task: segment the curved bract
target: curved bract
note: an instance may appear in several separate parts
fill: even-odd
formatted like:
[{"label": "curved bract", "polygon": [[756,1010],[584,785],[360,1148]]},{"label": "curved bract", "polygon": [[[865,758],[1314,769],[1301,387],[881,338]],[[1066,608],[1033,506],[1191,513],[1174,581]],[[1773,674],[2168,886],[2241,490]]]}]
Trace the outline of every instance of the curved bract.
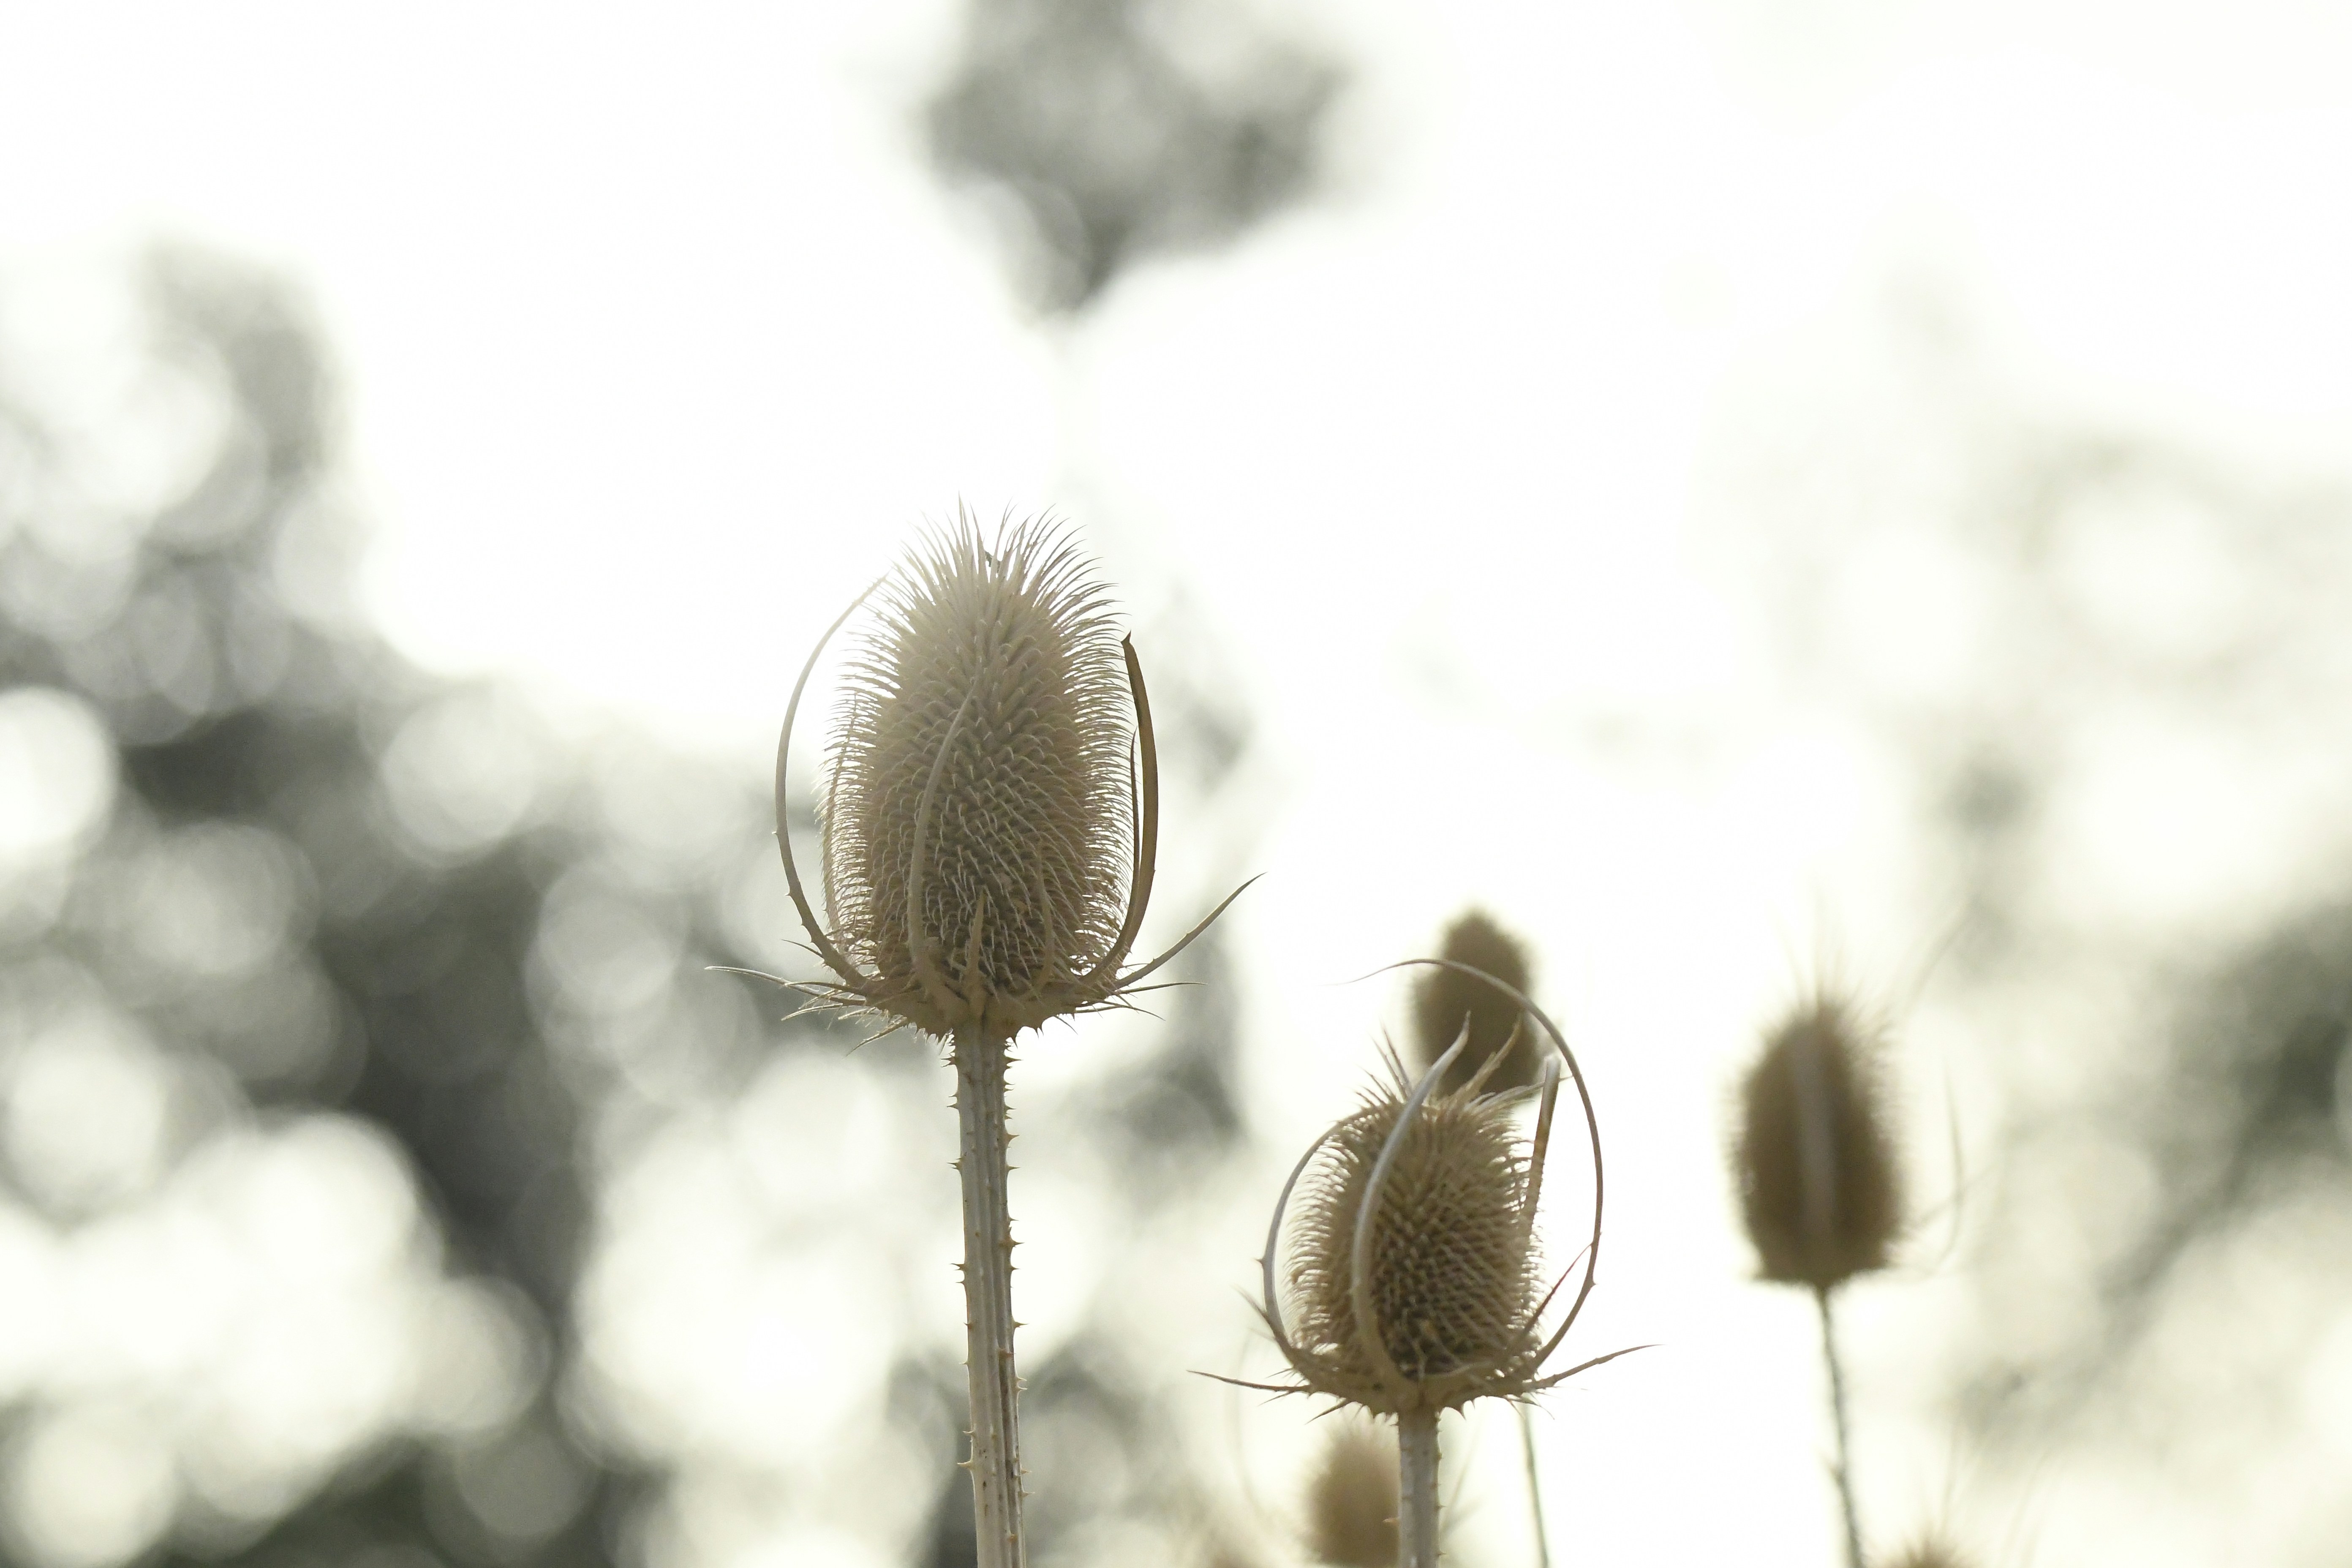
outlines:
[{"label": "curved bract", "polygon": [[[1148,966],[1123,968],[1149,904],[1158,841],[1158,757],[1140,663],[1108,619],[1103,588],[1076,548],[1042,521],[1006,527],[990,544],[966,515],[849,608],[876,600],[876,625],[849,660],[830,746],[830,778],[820,814],[830,931],[811,910],[792,856],[783,794],[793,717],[822,640],[796,686],[778,753],[778,837],[795,907],[837,984],[818,990],[824,1001],[877,1011],[943,1037],[965,1026],[999,1040],[1053,1017],[1106,1005],[1192,939]],[[1140,753],[1140,781],[1129,770],[1130,745]]]}]

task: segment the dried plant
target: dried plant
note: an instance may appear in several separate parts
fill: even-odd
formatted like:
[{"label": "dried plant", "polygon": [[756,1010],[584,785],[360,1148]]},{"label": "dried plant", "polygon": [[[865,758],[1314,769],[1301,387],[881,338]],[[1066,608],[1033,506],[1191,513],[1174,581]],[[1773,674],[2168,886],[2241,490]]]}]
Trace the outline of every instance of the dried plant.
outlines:
[{"label": "dried plant", "polygon": [[[1391,1075],[1330,1131],[1299,1192],[1291,1226],[1287,1321],[1299,1372],[1317,1389],[1384,1416],[1425,1407],[1451,1408],[1486,1394],[1526,1393],[1544,1342],[1532,1311],[1543,1289],[1539,1263],[1523,1202],[1531,1173],[1514,1115],[1517,1096],[1483,1094],[1477,1079],[1451,1094],[1431,1093],[1409,1120],[1413,1087],[1391,1058]],[[1361,1292],[1357,1289],[1354,1240],[1360,1227],[1367,1234]]]},{"label": "dried plant", "polygon": [[1808,1287],[1817,1301],[1837,1440],[1836,1479],[1843,1514],[1849,1568],[1863,1566],[1862,1537],[1853,1496],[1844,1373],[1836,1339],[1832,1293],[1853,1278],[1885,1267],[1903,1222],[1899,1158],[1880,1079],[1885,1031],[1853,1000],[1823,993],[1801,1002],[1767,1038],[1764,1051],[1743,1085],[1733,1162],[1744,1218],[1766,1280]]},{"label": "dried plant", "polygon": [[1886,1568],[1965,1568],[1968,1559],[1948,1542],[1939,1536],[1928,1536],[1915,1542],[1886,1564]]},{"label": "dried plant", "polygon": [[[1545,1051],[1540,1041],[1522,1029],[1519,1009],[1499,992],[1461,971],[1436,967],[1421,975],[1413,990],[1414,1065],[1424,1069],[1466,1026],[1469,1032],[1469,1047],[1440,1088],[1444,1091],[1455,1090],[1475,1072],[1490,1072],[1489,1081],[1497,1091],[1534,1086]],[[1525,945],[1482,910],[1473,910],[1458,917],[1444,931],[1439,952],[1443,958],[1490,975],[1520,993],[1531,991],[1531,965]]]},{"label": "dried plant", "polygon": [[[1486,1080],[1503,1054],[1450,1094],[1437,1088],[1470,1045],[1467,1029],[1413,1082],[1395,1058],[1358,1110],[1322,1133],[1301,1157],[1276,1203],[1263,1262],[1265,1320],[1299,1382],[1277,1391],[1324,1394],[1399,1424],[1401,1564],[1433,1568],[1436,1559],[1437,1415],[1482,1396],[1523,1399],[1621,1353],[1603,1355],[1556,1374],[1541,1371],[1589,1298],[1597,1265],[1603,1190],[1598,1125],[1580,1068],[1557,1028],[1514,987],[1450,959],[1412,961],[1462,972],[1499,989],[1547,1031],[1559,1055],[1545,1060],[1533,1141],[1520,1144],[1513,1113],[1524,1092],[1485,1093]],[[1538,1325],[1559,1284],[1542,1289],[1535,1224],[1562,1061],[1576,1082],[1591,1136],[1594,1170],[1593,1226],[1583,1281],[1558,1327],[1547,1336]],[[1281,1292],[1275,1283],[1294,1192],[1300,1197]]]},{"label": "dried plant", "polygon": [[[951,1041],[958,1084],[974,1500],[981,1568],[1016,1568],[1024,1561],[1011,1295],[1005,1076],[1010,1038],[1051,1018],[1114,1005],[1221,914],[1230,899],[1159,960],[1123,968],[1148,907],[1157,855],[1158,759],[1142,671],[1130,641],[1117,638],[1091,565],[1046,522],[1003,526],[992,545],[964,513],[894,576],[875,584],[835,620],[804,666],[789,703],[775,770],[778,835],[789,893],[832,982],[806,987],[818,1004],[873,1014]],[[830,932],[810,908],[792,854],[785,792],[791,737],[802,695],[825,642],[878,591],[878,622],[847,668],[820,816]],[[1135,769],[1122,698],[1133,703]]]}]

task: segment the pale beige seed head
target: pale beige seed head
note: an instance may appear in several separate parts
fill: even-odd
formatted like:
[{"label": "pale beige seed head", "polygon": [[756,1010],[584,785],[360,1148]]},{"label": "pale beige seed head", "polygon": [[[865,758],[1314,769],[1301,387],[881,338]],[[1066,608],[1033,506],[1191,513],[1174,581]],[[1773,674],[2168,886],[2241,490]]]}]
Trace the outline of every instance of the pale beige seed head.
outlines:
[{"label": "pale beige seed head", "polygon": [[[1467,1022],[1469,1045],[1446,1073],[1440,1089],[1454,1090],[1485,1069],[1491,1088],[1500,1090],[1533,1086],[1547,1053],[1507,994],[1455,969],[1433,968],[1421,972],[1413,990],[1415,1065],[1425,1068],[1449,1048]],[[1472,910],[1458,917],[1444,931],[1440,956],[1488,973],[1518,992],[1530,992],[1530,965],[1526,947],[1483,910]],[[1503,1059],[1490,1069],[1486,1064],[1499,1054]]]},{"label": "pale beige seed head", "polygon": [[1372,1210],[1366,1279],[1371,1315],[1391,1373],[1360,1334],[1352,1282],[1353,1243],[1373,1169],[1410,1094],[1400,1071],[1334,1129],[1300,1188],[1287,1245],[1287,1307],[1293,1365],[1308,1387],[1381,1414],[1455,1407],[1479,1396],[1523,1394],[1536,1385],[1542,1346],[1534,1321],[1542,1284],[1525,1200],[1528,1163],[1511,1112],[1518,1096],[1486,1096],[1471,1088],[1429,1098],[1408,1128]]},{"label": "pale beige seed head", "polygon": [[1899,1160],[1882,1084],[1882,1035],[1853,1003],[1822,994],[1800,1004],[1773,1032],[1741,1089],[1741,1125],[1733,1159],[1746,1226],[1758,1251],[1762,1279],[1825,1289],[1886,1265],[1902,1224]]},{"label": "pale beige seed head", "polygon": [[1399,1454],[1393,1436],[1385,1437],[1367,1421],[1343,1415],[1336,1418],[1307,1492],[1307,1546],[1313,1559],[1332,1568],[1392,1568],[1399,1559],[1398,1517],[1400,1509]]},{"label": "pale beige seed head", "polygon": [[939,1036],[974,1024],[1002,1037],[1101,1001],[1112,985],[1092,975],[1119,940],[1134,838],[1126,664],[1091,565],[1042,521],[1005,528],[990,545],[968,515],[929,542],[880,593],[878,623],[851,662],[836,719],[821,816],[827,897],[840,950],[872,977],[863,1001]]}]

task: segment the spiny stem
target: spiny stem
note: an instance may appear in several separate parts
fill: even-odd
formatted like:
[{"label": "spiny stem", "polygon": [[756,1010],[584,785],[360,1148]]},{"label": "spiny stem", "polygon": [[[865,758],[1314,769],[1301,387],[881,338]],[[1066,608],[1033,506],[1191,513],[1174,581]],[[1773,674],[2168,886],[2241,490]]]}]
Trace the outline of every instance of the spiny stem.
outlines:
[{"label": "spiny stem", "polygon": [[1536,1439],[1530,1405],[1519,1402],[1516,1406],[1520,1429],[1538,1568],[1550,1568],[1551,1562],[1545,1522],[1536,1449]]},{"label": "spiny stem", "polygon": [[1017,1393],[1010,1289],[1012,1241],[1007,1194],[1006,1042],[990,1037],[979,1026],[962,1026],[954,1032],[952,1052],[956,1070],[964,1239],[963,1281],[966,1298],[971,1452],[967,1464],[973,1488],[978,1568],[1025,1568],[1025,1548],[1021,1527],[1023,1492],[1017,1424]]},{"label": "spiny stem", "polygon": [[1433,1409],[1404,1413],[1399,1416],[1400,1471],[1399,1568],[1435,1568],[1438,1561],[1438,1413]]},{"label": "spiny stem", "polygon": [[1829,1376],[1832,1406],[1837,1444],[1834,1472],[1842,1505],[1846,1541],[1848,1568],[1863,1568],[1864,1557],[1852,1479],[1847,1405],[1843,1368],[1835,1337],[1830,1288],[1823,1286],[1814,1289],[1822,1324],[1823,1352]]}]

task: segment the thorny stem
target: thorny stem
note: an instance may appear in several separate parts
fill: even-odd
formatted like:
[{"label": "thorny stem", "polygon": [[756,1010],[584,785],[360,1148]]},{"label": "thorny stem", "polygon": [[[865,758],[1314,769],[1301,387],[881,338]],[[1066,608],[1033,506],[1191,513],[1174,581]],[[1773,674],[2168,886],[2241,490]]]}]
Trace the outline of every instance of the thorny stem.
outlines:
[{"label": "thorny stem", "polygon": [[992,1038],[977,1024],[956,1028],[951,1050],[956,1069],[964,1232],[963,1283],[966,1296],[971,1453],[966,1465],[972,1479],[978,1568],[1025,1568],[1025,1548],[1022,1533],[1022,1472],[1017,1427],[1017,1391],[1010,1288],[1012,1247],[1007,1191],[1006,1056],[1003,1041]]},{"label": "thorny stem", "polygon": [[1848,1568],[1863,1568],[1864,1559],[1851,1472],[1847,1406],[1843,1367],[1835,1338],[1830,1287],[1817,1286],[1814,1289],[1822,1323],[1823,1352],[1829,1376],[1832,1406],[1837,1443],[1834,1473],[1842,1505],[1846,1541]]},{"label": "thorny stem", "polygon": [[1538,1568],[1550,1568],[1551,1561],[1545,1521],[1536,1451],[1536,1441],[1531,1408],[1524,1401],[1516,1405],[1520,1430]]},{"label": "thorny stem", "polygon": [[1438,1412],[1425,1409],[1405,1412],[1399,1416],[1400,1468],[1399,1568],[1436,1568],[1438,1558]]}]

